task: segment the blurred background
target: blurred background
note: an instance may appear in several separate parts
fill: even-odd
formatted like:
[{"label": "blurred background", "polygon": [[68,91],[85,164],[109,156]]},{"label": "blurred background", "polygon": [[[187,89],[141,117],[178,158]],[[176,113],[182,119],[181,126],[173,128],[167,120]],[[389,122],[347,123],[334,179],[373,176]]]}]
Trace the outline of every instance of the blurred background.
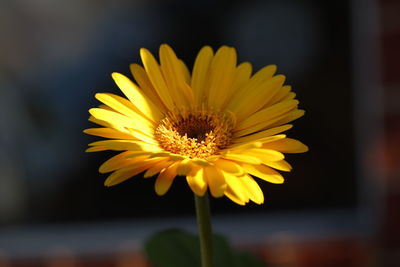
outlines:
[{"label": "blurred background", "polygon": [[278,64],[278,73],[285,75],[306,113],[287,134],[301,140],[311,148],[307,154],[287,156],[295,171],[285,175],[286,181],[282,186],[259,182],[266,196],[266,204],[240,207],[225,199],[212,199],[215,230],[228,236],[236,246],[249,250],[263,258],[271,266],[400,266],[400,77],[399,73],[400,51],[400,0],[354,0],[350,1],[284,0],[216,1],[106,0],[1,0],[0,7],[0,266],[148,266],[140,245],[152,232],[170,226],[195,230],[193,196],[183,179],[177,179],[168,194],[159,198],[154,191],[154,179],[135,178],[111,188],[102,186],[106,176],[98,173],[98,166],[114,154],[110,152],[84,153],[87,144],[98,139],[83,134],[82,130],[93,126],[88,120],[88,109],[98,104],[94,98],[96,92],[120,93],[110,76],[113,71],[129,75],[129,63],[140,63],[139,48],[146,47],[155,55],[161,43],[169,43],[188,66],[192,65],[201,46],[210,45],[215,49],[222,45],[235,46],[240,62],[250,61],[255,71],[268,64]]}]

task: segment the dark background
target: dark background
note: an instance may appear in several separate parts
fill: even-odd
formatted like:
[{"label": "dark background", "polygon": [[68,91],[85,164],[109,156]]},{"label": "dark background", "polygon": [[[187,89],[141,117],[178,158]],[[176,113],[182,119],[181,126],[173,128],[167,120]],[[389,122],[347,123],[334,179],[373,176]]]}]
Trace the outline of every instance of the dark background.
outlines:
[{"label": "dark background", "polygon": [[98,104],[94,98],[96,92],[120,93],[110,76],[114,71],[129,75],[129,64],[140,62],[139,49],[144,46],[157,56],[159,44],[169,43],[190,68],[199,49],[206,44],[216,49],[223,44],[237,48],[239,62],[248,61],[253,64],[253,72],[268,64],[277,64],[279,74],[284,74],[300,101],[300,108],[306,110],[306,115],[295,122],[287,136],[301,140],[311,148],[306,154],[288,155],[287,159],[294,167],[292,173],[284,173],[286,180],[282,186],[259,181],[267,200],[264,205],[249,204],[245,207],[238,206],[225,198],[211,200],[214,214],[236,213],[240,214],[294,211],[331,210],[356,207],[359,189],[356,184],[354,121],[354,94],[352,79],[350,9],[348,1],[287,0],[262,1],[80,1],[6,1],[1,4],[0,76],[2,113],[0,148],[0,163],[2,167],[0,197],[0,225],[22,225],[34,223],[69,222],[174,216],[194,214],[192,194],[183,177],[177,177],[169,193],[159,198],[154,191],[154,178],[144,179],[137,177],[111,188],[102,186],[106,176],[98,173],[97,167],[114,153],[108,152],[84,154],[86,144],[98,139],[83,134],[82,130],[93,126],[88,120],[88,109]]}]

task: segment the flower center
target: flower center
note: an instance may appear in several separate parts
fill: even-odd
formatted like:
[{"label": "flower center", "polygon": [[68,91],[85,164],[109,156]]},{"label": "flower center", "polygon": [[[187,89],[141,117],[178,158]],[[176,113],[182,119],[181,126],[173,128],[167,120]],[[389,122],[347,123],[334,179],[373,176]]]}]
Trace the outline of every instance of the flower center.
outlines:
[{"label": "flower center", "polygon": [[227,147],[231,142],[233,124],[233,120],[229,116],[217,114],[211,111],[200,110],[196,111],[182,111],[168,114],[159,124],[155,130],[155,137],[161,148],[169,152],[193,158],[206,158],[209,156],[217,154],[221,150]]}]

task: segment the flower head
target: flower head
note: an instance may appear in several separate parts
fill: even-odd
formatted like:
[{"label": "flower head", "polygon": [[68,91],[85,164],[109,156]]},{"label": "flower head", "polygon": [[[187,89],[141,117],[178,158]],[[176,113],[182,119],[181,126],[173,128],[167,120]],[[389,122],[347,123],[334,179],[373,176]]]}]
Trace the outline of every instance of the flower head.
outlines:
[{"label": "flower head", "polygon": [[157,194],[162,195],[166,193],[177,176],[186,176],[187,183],[195,194],[202,196],[208,189],[214,197],[226,196],[239,205],[243,205],[250,201],[260,204],[265,200],[263,194],[253,176],[272,183],[283,183],[284,179],[278,171],[291,171],[291,166],[284,159],[284,153],[299,153],[309,150],[302,142],[287,137],[283,132],[291,128],[290,122],[302,116],[305,111],[298,109],[298,103],[289,85],[284,85],[285,77],[281,75],[275,75],[276,65],[266,66],[253,75],[251,64],[247,62],[237,65],[235,48],[221,46],[215,54],[209,46],[203,47],[198,54],[191,74],[184,62],[180,60],[169,46],[164,44],[159,49],[160,64],[147,49],[141,49],[140,53],[144,68],[137,64],[131,64],[130,69],[136,83],[122,74],[114,73],[111,75],[126,98],[109,93],[97,93],[95,97],[104,104],[89,110],[91,116],[89,120],[103,127],[86,129],[85,133],[103,137],[108,139],[89,144],[88,152],[113,150],[122,152],[100,165],[100,173],[112,172],[105,181],[106,186],[116,185],[144,171],[144,177],[156,176],[155,189]]}]

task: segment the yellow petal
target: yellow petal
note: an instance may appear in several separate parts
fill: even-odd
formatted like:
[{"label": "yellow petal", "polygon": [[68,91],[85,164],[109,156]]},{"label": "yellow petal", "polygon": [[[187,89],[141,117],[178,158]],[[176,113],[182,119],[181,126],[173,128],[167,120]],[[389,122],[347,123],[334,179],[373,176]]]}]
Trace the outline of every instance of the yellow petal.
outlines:
[{"label": "yellow petal", "polygon": [[200,51],[197,56],[194,65],[192,74],[191,85],[193,89],[195,100],[198,107],[201,107],[205,97],[206,88],[208,79],[210,65],[213,57],[213,52],[212,48],[208,46],[204,46]]},{"label": "yellow petal", "polygon": [[123,151],[128,150],[135,151],[139,151],[158,152],[162,150],[158,147],[141,141],[125,140],[104,140],[100,141],[97,141],[89,144],[89,146],[103,146],[107,148],[108,150]]},{"label": "yellow petal", "polygon": [[105,180],[104,185],[108,187],[116,185],[144,171],[148,166],[144,165],[133,168],[126,168],[120,169],[114,172]]},{"label": "yellow petal", "polygon": [[269,106],[273,105],[279,102],[283,101],[283,99],[285,99],[292,89],[290,85],[284,85],[286,86],[282,86],[278,92],[265,104],[263,108],[265,108]]},{"label": "yellow petal", "polygon": [[167,86],[175,104],[180,107],[191,106],[191,103],[189,103],[189,99],[186,99],[186,95],[183,90],[191,90],[191,87],[185,87],[185,79],[183,71],[181,64],[179,60],[176,56],[173,50],[166,44],[162,44],[159,51],[160,59],[160,68]]},{"label": "yellow petal", "polygon": [[235,138],[233,141],[235,143],[245,143],[254,141],[258,141],[260,139],[274,135],[285,131],[293,127],[293,125],[289,124],[285,125],[284,125],[259,132],[242,137]]},{"label": "yellow petal", "polygon": [[265,81],[254,88],[253,88],[247,92],[246,96],[243,97],[242,101],[233,107],[231,106],[229,110],[234,112],[239,122],[262,108],[278,91],[282,86],[285,80],[285,76],[281,75],[277,75]]},{"label": "yellow petal", "polygon": [[131,72],[134,78],[145,95],[159,108],[162,113],[167,113],[167,109],[160,97],[154,88],[146,73],[145,69],[141,66],[137,64],[131,64],[130,67]]},{"label": "yellow petal", "polygon": [[246,188],[247,194],[251,200],[257,204],[261,204],[264,203],[264,196],[262,191],[257,183],[253,178],[248,175],[244,175],[246,176],[241,177],[240,181],[242,182],[244,188]]},{"label": "yellow petal", "polygon": [[144,178],[147,178],[153,176],[161,171],[166,168],[170,166],[174,162],[167,160],[169,159],[165,159],[165,160],[159,162],[150,167],[144,174]]},{"label": "yellow petal", "polygon": [[237,67],[235,71],[232,83],[229,90],[226,93],[226,97],[224,102],[221,107],[223,109],[227,106],[231,99],[241,87],[245,85],[249,80],[252,72],[252,65],[248,62],[244,62],[237,66]]},{"label": "yellow petal", "polygon": [[228,149],[231,151],[235,151],[233,152],[238,153],[238,151],[249,150],[247,149],[257,148],[261,148],[263,144],[264,143],[271,142],[285,138],[287,136],[284,134],[279,134],[281,135],[266,136],[268,137],[259,138],[258,140],[254,141],[250,141],[246,143],[242,143],[231,145]]},{"label": "yellow petal", "polygon": [[253,142],[242,143],[230,145],[227,149],[230,153],[237,153],[243,150],[245,150],[253,148],[258,148],[262,147],[262,142],[256,141],[251,141]]},{"label": "yellow petal", "polygon": [[[112,186],[120,183],[142,172],[161,161],[165,160],[165,158],[150,158],[148,159],[136,160],[135,162],[126,167],[119,169],[114,172],[107,178],[105,182],[105,186]],[[135,159],[130,159],[133,160]]]},{"label": "yellow petal", "polygon": [[299,141],[294,139],[289,138],[285,138],[285,139],[278,140],[273,142],[264,144],[263,146],[264,148],[276,150],[285,153],[303,153],[308,151],[308,147]]},{"label": "yellow petal", "polygon": [[275,169],[283,171],[290,172],[292,169],[291,165],[287,162],[284,160],[280,160],[282,161],[264,162],[262,163],[264,164]]},{"label": "yellow petal", "polygon": [[285,181],[281,174],[271,168],[268,167],[264,165],[260,165],[242,164],[243,168],[250,174],[266,181],[272,183],[277,184],[281,184]]},{"label": "yellow petal", "polygon": [[[101,120],[97,119],[93,116],[90,116],[88,120],[94,123],[108,128],[112,128],[120,132],[127,133],[129,134],[129,131],[125,128],[121,126]],[[102,109],[104,109],[103,107]]]},{"label": "yellow petal", "polygon": [[183,61],[179,59],[179,63],[182,70],[183,75],[185,83],[186,82],[189,86],[191,79],[190,72],[187,66]]},{"label": "yellow petal", "polygon": [[174,110],[174,104],[173,97],[164,79],[161,71],[159,66],[157,62],[151,53],[146,49],[142,48],[140,51],[141,58],[146,71],[149,78],[158,95],[165,105],[169,110]]},{"label": "yellow petal", "polygon": [[203,196],[205,193],[207,189],[207,184],[206,179],[203,168],[199,168],[194,172],[189,173],[186,177],[187,182],[194,193],[199,196]]},{"label": "yellow petal", "polygon": [[225,191],[224,193],[225,195],[226,196],[235,203],[239,205],[245,206],[244,205],[247,203],[245,202],[236,195],[230,187],[228,187]]},{"label": "yellow petal", "polygon": [[223,159],[220,159],[214,162],[214,164],[215,166],[225,172],[232,174],[232,175],[241,176],[244,174],[244,171],[242,167],[238,164],[232,161]]},{"label": "yellow petal", "polygon": [[246,203],[249,199],[247,195],[245,189],[244,191],[243,185],[240,180],[242,178],[226,172],[222,172],[224,176],[227,186],[231,189],[235,196],[237,196],[241,201]]},{"label": "yellow petal", "polygon": [[112,77],[118,86],[136,108],[145,116],[154,121],[159,121],[164,117],[156,105],[146,96],[141,92],[137,85],[133,83],[130,79],[123,75],[119,73],[112,73]]},{"label": "yellow petal", "polygon": [[178,175],[184,176],[188,174],[193,168],[194,167],[193,164],[192,160],[188,158],[185,159],[179,162],[179,164],[177,168],[177,171]]},{"label": "yellow petal", "polygon": [[94,147],[90,147],[85,150],[85,152],[96,152],[108,150],[109,149],[103,146],[92,146]]},{"label": "yellow petal", "polygon": [[109,123],[105,122],[106,121],[99,120],[92,116],[90,116],[88,120],[96,124],[106,127],[111,127]]},{"label": "yellow petal", "polygon": [[130,117],[125,116],[119,113],[99,108],[93,108],[89,110],[90,114],[97,119],[110,123],[113,128],[115,125],[119,127],[123,127],[135,129],[144,133],[147,133],[148,135],[152,135],[153,131],[154,131],[152,125],[146,120],[140,120],[140,118],[134,119]]},{"label": "yellow petal", "polygon": [[252,164],[261,164],[261,160],[257,157],[255,156],[247,155],[239,153],[238,154],[232,153],[227,153],[223,155],[222,154],[222,158],[229,159],[227,160],[232,160],[238,162],[242,162]]},{"label": "yellow petal", "polygon": [[132,135],[125,133],[119,131],[111,128],[88,128],[90,129],[85,129],[83,132],[87,134],[98,136],[106,138],[117,139],[134,139],[134,137]]},{"label": "yellow petal", "polygon": [[237,66],[232,84],[231,88],[232,92],[230,93],[231,95],[235,94],[236,91],[249,81],[252,71],[252,65],[248,62],[244,62]]},{"label": "yellow petal", "polygon": [[116,125],[120,127],[130,127],[134,125],[132,118],[123,115],[119,113],[101,108],[93,108],[89,109],[89,112],[95,119],[106,122],[112,127]]},{"label": "yellow petal", "polygon": [[250,149],[241,151],[241,153],[245,155],[246,156],[252,156],[257,158],[262,162],[279,161],[283,159],[284,159],[284,155],[280,152],[273,150],[269,149],[253,148],[255,149]]},{"label": "yellow petal", "polygon": [[291,92],[287,94],[285,98],[282,99],[282,101],[290,100],[295,98],[296,96],[297,95],[293,92]]},{"label": "yellow petal", "polygon": [[250,134],[279,126],[287,123],[302,116],[305,112],[301,110],[297,110],[297,106],[291,110],[276,117],[269,120],[264,120],[263,118],[263,121],[259,123],[244,129],[238,130],[233,134],[236,136],[242,136]]},{"label": "yellow petal", "polygon": [[273,76],[276,71],[276,65],[268,65],[260,70],[254,75],[249,79],[247,83],[239,88],[235,93],[232,98],[229,102],[227,106],[228,111],[229,110],[235,110],[238,105],[241,105],[242,102],[251,91],[258,87],[264,82],[268,80]]},{"label": "yellow petal", "polygon": [[296,100],[288,100],[290,101],[281,102],[265,109],[263,109],[255,113],[237,124],[235,131],[248,128],[255,125],[264,123],[272,120],[273,119],[278,117],[288,112],[297,106],[299,102]]},{"label": "yellow petal", "polygon": [[297,119],[301,117],[305,114],[305,111],[303,110],[295,110],[291,112],[288,112],[290,113],[284,115],[278,119],[273,122],[270,123],[266,126],[263,127],[275,127],[280,125],[285,124],[292,121]]},{"label": "yellow petal", "polygon": [[164,151],[160,151],[162,152],[153,153],[150,157],[168,157],[170,161],[180,161],[186,158],[185,156],[180,155]]},{"label": "yellow petal", "polygon": [[195,101],[193,89],[186,83],[182,83],[184,84],[181,84],[181,92],[184,97],[186,100],[188,104],[188,106],[192,108],[195,107]]},{"label": "yellow petal", "polygon": [[192,159],[192,162],[200,166],[213,166],[213,164],[207,160],[198,158],[194,158],[196,159]]},{"label": "yellow petal", "polygon": [[204,170],[208,185],[209,185],[210,191],[212,196],[218,198],[216,197],[221,197],[224,195],[224,191],[226,187],[224,176],[221,171],[213,166],[209,166],[211,167],[205,167]]},{"label": "yellow petal", "polygon": [[164,195],[169,189],[174,179],[177,175],[176,168],[177,170],[178,162],[176,162],[169,167],[160,172],[160,173],[157,178],[155,185],[155,190],[158,195]]},{"label": "yellow petal", "polygon": [[[212,155],[208,157],[204,160],[208,162],[210,166],[212,166],[214,162],[221,158],[223,156],[219,155]],[[206,164],[205,166],[207,166]]]},{"label": "yellow petal", "polygon": [[231,87],[236,69],[236,53],[235,49],[227,46],[221,46],[216,53],[211,63],[209,76],[209,80],[210,84],[208,90],[208,106],[214,109],[219,110],[225,102],[225,100],[230,93]]},{"label": "yellow petal", "polygon": [[131,102],[124,98],[110,93],[97,93],[95,96],[98,100],[110,107],[115,111],[121,113],[121,114],[136,120],[145,121],[144,123],[148,124],[149,125],[153,125],[155,121],[152,121],[147,117],[142,114]]},{"label": "yellow petal", "polygon": [[155,140],[154,136],[150,135],[151,134],[146,134],[134,129],[128,129],[131,135],[137,140],[139,140],[152,145],[158,146],[158,142]]},{"label": "yellow petal", "polygon": [[148,158],[148,155],[143,155],[131,158],[126,158],[130,155],[132,155],[136,152],[130,151],[125,151],[109,159],[102,164],[99,168],[99,172],[102,173],[112,172],[112,171],[133,165],[135,163],[142,161],[147,158]]}]

